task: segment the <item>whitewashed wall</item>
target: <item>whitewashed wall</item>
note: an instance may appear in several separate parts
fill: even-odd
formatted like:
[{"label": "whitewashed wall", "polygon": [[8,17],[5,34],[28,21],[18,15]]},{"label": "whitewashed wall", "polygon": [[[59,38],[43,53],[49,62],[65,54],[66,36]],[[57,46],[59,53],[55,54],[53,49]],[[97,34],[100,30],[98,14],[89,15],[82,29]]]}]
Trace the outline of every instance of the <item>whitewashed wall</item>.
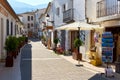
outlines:
[{"label": "whitewashed wall", "polygon": [[[26,31],[28,32],[28,23],[30,23],[30,29],[34,29],[34,15],[32,14],[22,14],[23,18],[23,20],[22,20],[24,24],[25,30]],[[30,21],[28,21],[28,16],[30,16]],[[33,20],[31,22],[31,16],[33,16]],[[31,27],[31,23],[33,23],[33,27]]]},{"label": "whitewashed wall", "polygon": [[9,22],[9,36],[11,33],[11,21],[13,24],[13,35],[15,35],[15,28],[16,20],[12,17],[14,16],[10,16],[12,15],[0,4],[0,7],[1,5],[2,9],[4,9],[4,11],[9,15],[7,16],[6,16],[1,13],[0,14],[0,59],[5,59],[6,53],[4,48],[5,46],[5,41],[7,37],[7,27],[6,22],[8,18]]},{"label": "whitewashed wall", "polygon": [[73,4],[74,12],[74,20],[76,21],[80,21],[85,20],[85,0],[73,0]]},{"label": "whitewashed wall", "polygon": [[[72,7],[72,2],[71,1],[73,0],[53,0],[53,10],[55,25],[54,23],[55,27],[58,27],[66,23],[63,23],[63,12],[62,8],[63,4],[66,4],[66,10],[73,8]],[[56,9],[59,8],[60,10],[60,14],[59,17],[56,13]]]},{"label": "whitewashed wall", "polygon": [[90,19],[91,23],[92,21],[95,22],[96,21],[97,11],[97,5],[96,5],[98,1],[102,1],[100,0],[86,0],[86,16]]}]

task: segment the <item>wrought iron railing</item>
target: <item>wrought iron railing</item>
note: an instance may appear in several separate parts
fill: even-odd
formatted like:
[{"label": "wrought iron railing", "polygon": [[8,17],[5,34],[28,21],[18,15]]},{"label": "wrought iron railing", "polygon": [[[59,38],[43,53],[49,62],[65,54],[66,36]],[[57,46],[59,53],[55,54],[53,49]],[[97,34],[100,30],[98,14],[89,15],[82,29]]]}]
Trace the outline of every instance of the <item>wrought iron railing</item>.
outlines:
[{"label": "wrought iron railing", "polygon": [[68,22],[74,21],[73,17],[74,19],[74,14],[73,9],[69,9],[63,12],[63,22],[67,23]]},{"label": "wrought iron railing", "polygon": [[[117,5],[112,5],[108,7],[106,6],[107,7],[98,6],[102,8],[98,8],[97,11],[97,17],[100,18],[98,17],[103,17],[117,14],[120,14],[120,4],[115,4]],[[97,5],[98,5],[98,4],[97,3]]]}]

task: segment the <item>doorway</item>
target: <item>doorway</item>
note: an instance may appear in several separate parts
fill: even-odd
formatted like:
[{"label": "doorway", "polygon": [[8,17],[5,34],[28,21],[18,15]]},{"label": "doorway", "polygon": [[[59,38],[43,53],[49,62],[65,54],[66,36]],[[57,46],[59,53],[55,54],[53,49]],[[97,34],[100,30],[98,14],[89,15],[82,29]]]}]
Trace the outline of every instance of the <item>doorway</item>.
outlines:
[{"label": "doorway", "polygon": [[79,31],[71,31],[71,49],[73,53],[74,49],[74,41],[77,37],[78,38]]},{"label": "doorway", "polygon": [[116,43],[120,43],[119,42],[118,38],[119,40],[118,36],[120,33],[120,27],[108,27],[110,28],[106,28],[105,31],[107,31],[112,32],[113,36],[114,45],[113,52],[113,61],[114,63],[117,59],[117,58],[118,52],[117,54],[118,50],[117,52],[118,49],[117,48],[118,44]]}]

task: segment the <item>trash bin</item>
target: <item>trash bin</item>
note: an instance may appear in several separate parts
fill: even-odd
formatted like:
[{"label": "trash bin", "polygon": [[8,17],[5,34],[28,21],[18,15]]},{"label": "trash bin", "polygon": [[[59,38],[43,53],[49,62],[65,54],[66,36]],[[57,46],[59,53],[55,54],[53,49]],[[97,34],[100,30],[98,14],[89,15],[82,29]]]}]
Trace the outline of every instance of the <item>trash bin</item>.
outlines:
[{"label": "trash bin", "polygon": [[115,71],[116,73],[120,73],[120,62],[116,62],[115,65],[116,66]]}]

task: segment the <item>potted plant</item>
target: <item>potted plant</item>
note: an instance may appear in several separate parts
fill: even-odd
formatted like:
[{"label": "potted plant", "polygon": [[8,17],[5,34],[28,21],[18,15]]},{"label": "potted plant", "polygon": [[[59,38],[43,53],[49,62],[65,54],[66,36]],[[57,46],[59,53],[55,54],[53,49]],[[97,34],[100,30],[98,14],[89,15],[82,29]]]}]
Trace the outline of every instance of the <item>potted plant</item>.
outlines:
[{"label": "potted plant", "polygon": [[57,38],[55,38],[54,41],[55,46],[54,51],[56,52],[57,45],[59,41],[59,39]]},{"label": "potted plant", "polygon": [[6,40],[5,44],[5,48],[7,52],[7,54],[5,66],[8,67],[12,67],[13,65],[13,54],[16,49],[18,45],[17,44],[17,39],[15,37],[9,36]]},{"label": "potted plant", "polygon": [[18,50],[17,52],[18,48],[18,44],[19,45],[18,39],[14,36],[12,37],[13,39],[12,38],[13,42],[12,40],[13,49],[14,49],[12,53],[13,57],[16,58]]},{"label": "potted plant", "polygon": [[22,37],[19,37],[17,38],[18,42],[18,52],[20,52],[20,48],[23,46],[22,43]]},{"label": "potted plant", "polygon": [[79,39],[77,37],[74,41],[74,45],[75,49],[74,47],[73,59],[78,60],[82,60],[82,55],[83,54],[79,53],[79,47],[82,46],[83,42]]}]

